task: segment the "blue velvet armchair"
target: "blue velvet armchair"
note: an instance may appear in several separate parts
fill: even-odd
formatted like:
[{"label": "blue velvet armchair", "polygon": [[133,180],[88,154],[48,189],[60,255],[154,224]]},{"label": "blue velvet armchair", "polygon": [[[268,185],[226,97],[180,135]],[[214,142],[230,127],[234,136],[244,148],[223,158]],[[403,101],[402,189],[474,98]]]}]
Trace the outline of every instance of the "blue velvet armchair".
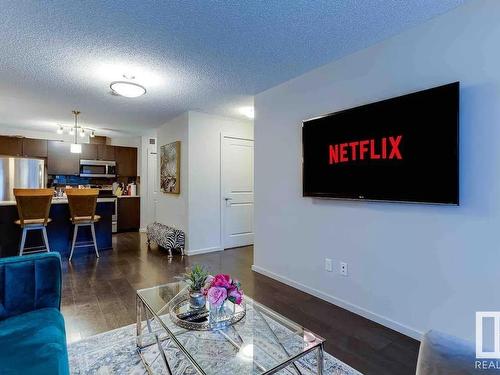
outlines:
[{"label": "blue velvet armchair", "polygon": [[20,374],[40,374],[69,375],[69,370],[64,320],[60,311],[62,276],[60,257],[58,253],[46,253],[0,259],[0,373],[9,375]]}]

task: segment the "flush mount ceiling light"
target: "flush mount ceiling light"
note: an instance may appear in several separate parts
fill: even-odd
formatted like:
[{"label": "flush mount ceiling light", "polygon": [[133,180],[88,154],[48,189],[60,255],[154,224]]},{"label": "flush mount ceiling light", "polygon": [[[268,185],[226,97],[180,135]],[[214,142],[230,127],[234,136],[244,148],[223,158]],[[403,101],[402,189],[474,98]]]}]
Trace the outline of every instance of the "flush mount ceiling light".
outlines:
[{"label": "flush mount ceiling light", "polygon": [[[118,95],[130,98],[135,98],[146,94],[146,89],[141,85],[133,82],[127,81],[115,81],[110,84],[111,91],[117,95]],[[136,78],[130,75],[123,75],[124,78],[131,80]]]}]

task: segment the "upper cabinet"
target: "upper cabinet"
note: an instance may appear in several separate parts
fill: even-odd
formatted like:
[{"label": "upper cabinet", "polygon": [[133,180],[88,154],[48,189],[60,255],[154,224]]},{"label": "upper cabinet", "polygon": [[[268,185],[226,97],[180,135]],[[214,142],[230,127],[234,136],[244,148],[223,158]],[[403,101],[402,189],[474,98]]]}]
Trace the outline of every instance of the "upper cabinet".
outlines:
[{"label": "upper cabinet", "polygon": [[133,177],[137,176],[137,148],[133,147],[129,147],[115,146],[115,158],[117,166],[117,175],[123,177]]},{"label": "upper cabinet", "polygon": [[46,158],[48,155],[48,141],[40,139],[22,138],[22,155],[25,157],[42,158]]},{"label": "upper cabinet", "polygon": [[70,152],[70,143],[68,142],[26,138],[5,136],[0,136],[0,155],[11,156],[16,157],[47,158],[47,173],[51,175],[79,175],[80,169],[80,159],[85,160],[93,160],[116,161],[117,172],[117,176],[124,177],[137,177],[137,148],[133,147],[114,146],[108,145],[102,143],[82,144],[82,150],[81,154],[75,154]]},{"label": "upper cabinet", "polygon": [[82,144],[82,152],[80,155],[80,159],[87,160],[97,160],[98,153],[98,149],[97,144]]},{"label": "upper cabinet", "polygon": [[114,161],[115,159],[115,147],[113,146],[102,144],[82,144],[82,152],[79,159],[88,160],[93,160]]},{"label": "upper cabinet", "polygon": [[114,161],[115,161],[116,156],[115,155],[115,146],[113,146],[102,144],[97,144],[97,160]]},{"label": "upper cabinet", "polygon": [[48,141],[47,173],[51,175],[79,175],[79,167],[80,154],[70,153],[70,143],[59,141]]},{"label": "upper cabinet", "polygon": [[22,156],[22,138],[5,136],[0,136],[0,155],[17,156]]},{"label": "upper cabinet", "polygon": [[38,158],[47,158],[47,140],[26,138],[4,136],[0,136],[0,155],[13,156],[18,156]]}]

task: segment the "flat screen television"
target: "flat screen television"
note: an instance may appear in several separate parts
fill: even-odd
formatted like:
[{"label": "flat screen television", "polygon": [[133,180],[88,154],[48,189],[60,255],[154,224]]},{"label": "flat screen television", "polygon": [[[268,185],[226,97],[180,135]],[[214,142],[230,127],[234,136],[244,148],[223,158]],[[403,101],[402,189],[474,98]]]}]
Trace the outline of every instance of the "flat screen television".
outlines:
[{"label": "flat screen television", "polygon": [[341,111],[304,121],[302,129],[303,157],[303,196],[315,197],[445,204],[459,205],[459,158],[458,151],[459,129],[459,82],[449,84]]}]

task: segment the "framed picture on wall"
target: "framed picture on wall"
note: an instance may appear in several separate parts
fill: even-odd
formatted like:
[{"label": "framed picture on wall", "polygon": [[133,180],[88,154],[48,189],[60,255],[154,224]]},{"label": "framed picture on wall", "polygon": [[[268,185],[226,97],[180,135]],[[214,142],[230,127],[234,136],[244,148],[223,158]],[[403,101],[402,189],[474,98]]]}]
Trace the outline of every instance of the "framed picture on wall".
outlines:
[{"label": "framed picture on wall", "polygon": [[160,163],[160,188],[163,193],[180,194],[180,141],[176,141],[171,143],[161,146]]}]

